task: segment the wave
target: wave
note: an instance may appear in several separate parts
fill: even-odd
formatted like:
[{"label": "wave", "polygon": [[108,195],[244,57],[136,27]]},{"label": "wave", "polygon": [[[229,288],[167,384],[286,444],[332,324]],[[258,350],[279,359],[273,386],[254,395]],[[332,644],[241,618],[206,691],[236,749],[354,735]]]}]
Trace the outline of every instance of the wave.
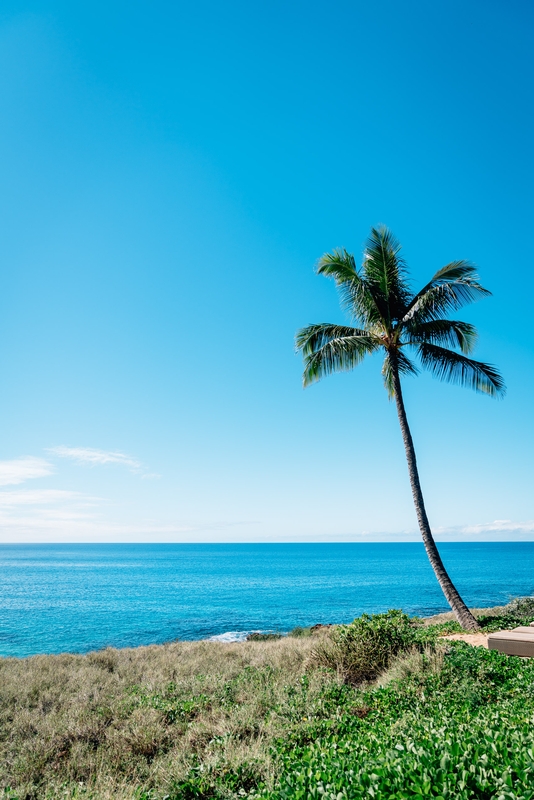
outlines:
[{"label": "wave", "polygon": [[241,642],[246,641],[247,637],[250,633],[250,631],[238,632],[235,631],[231,632],[227,632],[209,637],[208,637],[207,641],[215,641],[227,643],[237,642]]}]

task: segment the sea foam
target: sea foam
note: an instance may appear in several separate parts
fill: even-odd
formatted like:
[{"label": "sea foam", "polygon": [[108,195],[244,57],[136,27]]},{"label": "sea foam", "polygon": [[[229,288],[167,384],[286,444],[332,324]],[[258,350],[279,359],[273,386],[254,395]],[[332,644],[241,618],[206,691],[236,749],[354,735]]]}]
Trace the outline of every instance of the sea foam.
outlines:
[{"label": "sea foam", "polygon": [[207,641],[215,641],[227,643],[238,642],[242,642],[246,640],[250,632],[234,632],[227,632],[209,637],[208,637]]}]

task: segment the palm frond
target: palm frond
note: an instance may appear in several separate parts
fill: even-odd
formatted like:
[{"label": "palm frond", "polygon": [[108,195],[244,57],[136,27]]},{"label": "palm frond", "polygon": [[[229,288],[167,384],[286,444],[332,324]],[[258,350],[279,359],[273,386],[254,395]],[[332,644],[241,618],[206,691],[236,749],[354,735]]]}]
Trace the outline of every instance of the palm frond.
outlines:
[{"label": "palm frond", "polygon": [[380,346],[380,341],[365,331],[348,327],[322,323],[305,327],[297,333],[296,346],[303,354],[304,363],[303,384],[307,386],[327,375],[337,372],[351,370],[361,362],[365,356],[377,350]]},{"label": "palm frond", "polygon": [[426,342],[419,345],[418,350],[422,365],[426,369],[439,379],[455,384],[468,387],[491,396],[504,395],[506,391],[504,381],[497,368],[492,365],[470,359],[463,355],[439,346]]},{"label": "palm frond", "polygon": [[457,260],[447,264],[436,272],[432,278],[430,283],[447,282],[459,280],[478,280],[478,276],[476,271],[476,267],[473,263],[466,260]]},{"label": "palm frond", "polygon": [[406,322],[414,318],[420,322],[437,319],[483,297],[491,295],[490,291],[481,286],[474,265],[466,261],[455,261],[447,265],[438,271],[422,290],[416,294],[408,305],[402,321]]},{"label": "palm frond", "polygon": [[319,260],[317,264],[317,273],[323,275],[334,278],[337,285],[353,279],[358,275],[358,270],[353,255],[343,248],[337,248],[331,253],[325,253]]},{"label": "palm frond", "polygon": [[409,338],[407,344],[418,344],[424,342],[451,347],[458,347],[463,353],[467,354],[473,351],[478,337],[477,331],[473,325],[460,321],[440,319],[420,323],[415,320],[411,320],[404,326]]},{"label": "palm frond", "polygon": [[353,321],[366,325],[375,325],[383,322],[382,317],[374,299],[365,281],[356,267],[354,256],[344,249],[339,248],[330,253],[324,254],[319,260],[317,266],[317,273],[334,279],[340,294],[342,307],[349,315]]},{"label": "palm frond", "polygon": [[393,398],[395,393],[393,382],[393,370],[392,359],[394,357],[396,366],[400,375],[418,375],[418,370],[416,366],[401,350],[397,350],[394,356],[387,352],[382,367],[382,375],[384,380],[384,384],[390,398]]},{"label": "palm frond", "polygon": [[384,225],[377,228],[372,228],[364,250],[364,260],[362,268],[362,274],[375,300],[388,324],[399,319],[404,315],[411,296],[407,278],[406,266],[400,255],[401,245]]},{"label": "palm frond", "polygon": [[312,324],[301,329],[297,332],[295,341],[297,350],[301,351],[304,356],[311,354],[330,342],[335,339],[358,337],[368,337],[369,333],[364,330],[352,327],[325,323],[319,323],[317,324]]},{"label": "palm frond", "polygon": [[491,395],[504,394],[504,382],[498,370],[491,365],[468,358],[474,347],[477,337],[476,329],[468,323],[446,319],[450,312],[491,293],[480,284],[474,265],[466,261],[454,261],[439,270],[415,296],[410,293],[405,263],[400,255],[400,244],[385,226],[372,229],[366,245],[363,266],[358,269],[353,255],[341,248],[323,255],[317,265],[317,273],[333,278],[341,295],[342,305],[350,314],[355,327],[323,323],[306,327],[298,332],[295,346],[303,353],[305,386],[333,372],[350,370],[359,364],[365,356],[386,347],[386,357],[381,371],[390,396],[394,394],[393,377],[395,370],[401,375],[418,374],[416,366],[405,353],[405,345],[415,347],[424,367],[440,379],[460,384]]}]

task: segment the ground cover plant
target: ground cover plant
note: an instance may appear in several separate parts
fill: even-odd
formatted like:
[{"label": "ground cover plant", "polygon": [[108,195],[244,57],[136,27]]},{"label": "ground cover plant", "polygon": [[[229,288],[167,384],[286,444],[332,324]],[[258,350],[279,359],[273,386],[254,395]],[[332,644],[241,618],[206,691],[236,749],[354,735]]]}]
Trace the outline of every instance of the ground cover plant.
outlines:
[{"label": "ground cover plant", "polygon": [[289,638],[230,644],[214,642],[187,642],[143,648],[102,651],[85,655],[40,656],[27,659],[0,659],[0,784],[6,797],[22,799],[63,797],[132,798],[154,789],[154,797],[163,797],[201,769],[212,785],[236,785],[236,791],[270,779],[270,743],[309,713],[327,716],[330,712],[329,687],[338,692],[336,676],[325,676],[319,670],[306,671],[306,664],[317,637]]},{"label": "ground cover plant", "polygon": [[[322,798],[330,800],[374,798],[391,800],[428,797],[461,800],[476,798],[522,800],[534,797],[534,667],[520,659],[457,642],[437,665],[434,657],[419,655],[401,677],[382,687],[362,693],[357,706],[332,721],[316,723],[276,743],[279,756],[277,785],[260,793],[264,800],[278,798]],[[409,666],[397,663],[397,671]]]},{"label": "ground cover plant", "polygon": [[[0,660],[0,796],[14,800],[45,798],[118,798],[122,800],[186,800],[190,798],[355,798],[488,798],[518,800],[534,799],[534,663],[443,638],[444,622],[429,626],[395,611],[384,615],[365,616],[348,626],[320,629],[318,633],[227,645],[215,642],[178,643],[132,650],[107,650],[82,656],[67,655]],[[532,620],[532,601],[521,601],[499,610],[498,618]],[[371,665],[365,675],[360,668],[366,647]]]}]

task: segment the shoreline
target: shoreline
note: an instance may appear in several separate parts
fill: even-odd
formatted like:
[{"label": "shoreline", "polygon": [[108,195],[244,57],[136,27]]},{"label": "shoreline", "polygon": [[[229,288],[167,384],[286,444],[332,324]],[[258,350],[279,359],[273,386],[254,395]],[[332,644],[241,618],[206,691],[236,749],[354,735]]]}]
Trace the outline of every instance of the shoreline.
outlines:
[{"label": "shoreline", "polygon": [[[83,653],[109,646],[117,648],[161,644],[177,639],[192,641],[223,635],[223,639],[241,640],[253,631],[287,633],[295,626],[310,626],[315,623],[347,624],[363,612],[378,613],[393,607],[423,618],[450,611],[421,546],[369,544],[353,546],[323,543],[307,545],[218,546],[174,546],[155,552],[151,546],[59,547],[27,551],[23,546],[4,554],[2,583],[4,600],[0,615],[0,653],[5,657],[27,657],[40,653]],[[452,548],[446,561],[472,607],[488,607],[507,603],[509,598],[533,593],[534,542],[525,544],[467,545]]]},{"label": "shoreline", "polygon": [[[285,632],[270,630],[238,631],[230,631],[199,639],[172,639],[165,642],[143,644],[120,647],[109,645],[81,652],[69,651],[63,651],[52,653],[36,653],[24,656],[0,655],[0,662],[11,660],[20,661],[37,658],[56,658],[65,656],[80,657],[87,657],[96,653],[101,653],[109,650],[117,652],[132,651],[139,651],[145,648],[165,648],[178,644],[194,644],[203,643],[227,645],[241,645],[256,642],[278,641],[286,639],[307,639],[317,635],[322,631],[348,623],[334,623],[326,624],[318,623],[313,626],[298,628]],[[476,618],[485,617],[498,617],[507,611],[508,605],[471,608],[470,610]],[[421,619],[425,625],[443,624],[455,621],[454,612],[448,611],[426,617],[414,617]],[[464,636],[473,634],[462,633],[458,632],[447,636]]]}]

